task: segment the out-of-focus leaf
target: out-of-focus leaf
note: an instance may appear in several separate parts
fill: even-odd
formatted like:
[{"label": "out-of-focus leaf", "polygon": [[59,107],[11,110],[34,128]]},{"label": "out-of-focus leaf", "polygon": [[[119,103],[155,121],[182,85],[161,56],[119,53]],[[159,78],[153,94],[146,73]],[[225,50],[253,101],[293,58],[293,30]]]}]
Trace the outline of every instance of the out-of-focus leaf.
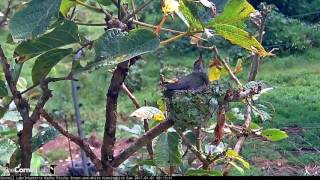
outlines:
[{"label": "out-of-focus leaf", "polygon": [[162,10],[165,14],[169,14],[179,10],[179,6],[180,6],[178,1],[174,0],[163,0],[163,5]]},{"label": "out-of-focus leaf", "polygon": [[136,117],[141,119],[142,120],[146,119],[148,120],[153,119],[157,121],[161,121],[165,119],[165,117],[162,111],[154,107],[146,106],[144,106],[134,111],[130,116],[132,117]]},{"label": "out-of-focus leaf", "polygon": [[181,150],[181,141],[182,143],[180,136],[175,132],[163,132],[154,142],[154,163],[159,167],[164,167],[177,166],[181,163],[182,159]]},{"label": "out-of-focus leaf", "polygon": [[44,164],[45,161],[44,161],[43,157],[42,157],[39,155],[35,153],[32,155],[31,164],[31,168],[32,172],[31,175],[34,176],[41,176],[41,168]]},{"label": "out-of-focus leaf", "polygon": [[239,167],[237,164],[233,162],[228,162],[234,167],[235,167],[238,172],[242,175],[244,175],[244,172],[243,168]]},{"label": "out-of-focus leaf", "polygon": [[161,98],[157,100],[157,104],[159,108],[160,111],[165,112],[166,110],[166,104],[164,100],[162,99],[164,98]]},{"label": "out-of-focus leaf", "polygon": [[258,124],[251,122],[249,128],[251,129],[249,130],[257,131],[262,129]]},{"label": "out-of-focus leaf", "polygon": [[3,97],[8,95],[8,91],[5,83],[3,80],[0,80],[0,97]]},{"label": "out-of-focus leaf", "polygon": [[98,2],[100,4],[105,5],[103,6],[108,6],[112,4],[112,1],[110,0],[96,0],[96,2]]},{"label": "out-of-focus leaf", "polygon": [[263,130],[261,133],[261,135],[269,140],[274,142],[277,141],[278,141],[288,138],[288,136],[286,132],[282,131],[279,129],[265,129],[267,130]]},{"label": "out-of-focus leaf", "polygon": [[59,8],[61,4],[61,0],[33,0],[27,4],[25,8],[18,12],[11,18],[9,26],[11,34],[14,40],[24,40],[28,39],[33,38],[43,33],[47,30],[49,26],[53,16],[58,15],[59,11]]},{"label": "out-of-focus leaf", "polygon": [[0,139],[0,155],[1,153],[0,160],[0,165],[4,166],[5,164],[9,162],[11,156],[14,152],[17,147],[17,145],[11,140],[7,138],[3,138],[5,139]]},{"label": "out-of-focus leaf", "polygon": [[32,69],[32,79],[34,84],[38,84],[41,79],[46,77],[54,66],[59,63],[62,59],[72,53],[72,49],[57,49],[50,51],[43,54],[37,58],[34,65]]},{"label": "out-of-focus leaf", "polygon": [[243,63],[242,59],[238,59],[236,66],[234,70],[235,75],[236,74],[240,73],[243,69]]},{"label": "out-of-focus leaf", "polygon": [[78,32],[78,28],[76,24],[74,22],[70,21],[64,21],[56,27],[53,31],[46,34],[36,39],[24,42],[23,42],[15,49],[15,53],[19,55],[20,57],[19,62],[23,62],[42,53],[61,47],[67,45],[79,42],[80,40]]}]

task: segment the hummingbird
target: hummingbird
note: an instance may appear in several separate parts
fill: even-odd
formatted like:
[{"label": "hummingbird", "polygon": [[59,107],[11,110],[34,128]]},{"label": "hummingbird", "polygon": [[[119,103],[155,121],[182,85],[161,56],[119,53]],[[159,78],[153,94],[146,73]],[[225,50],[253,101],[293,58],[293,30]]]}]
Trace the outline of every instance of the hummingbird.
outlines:
[{"label": "hummingbird", "polygon": [[165,91],[169,91],[186,90],[198,90],[201,88],[206,87],[209,83],[208,75],[204,66],[204,61],[202,55],[202,53],[200,53],[200,56],[198,60],[196,61],[195,62],[193,68],[193,72],[179,79],[178,80],[177,82],[164,85],[165,89]]}]

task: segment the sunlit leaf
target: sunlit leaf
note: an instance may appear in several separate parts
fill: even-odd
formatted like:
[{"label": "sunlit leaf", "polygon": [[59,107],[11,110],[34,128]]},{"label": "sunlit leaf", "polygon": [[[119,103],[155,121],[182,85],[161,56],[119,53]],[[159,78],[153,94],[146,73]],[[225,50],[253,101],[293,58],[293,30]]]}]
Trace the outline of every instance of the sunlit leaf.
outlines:
[{"label": "sunlit leaf", "polygon": [[209,68],[209,81],[215,81],[220,80],[221,76],[221,64],[219,60],[214,60],[210,63]]},{"label": "sunlit leaf", "polygon": [[217,34],[223,37],[228,40],[232,43],[239,46],[244,48],[252,52],[257,54],[261,57],[270,56],[274,55],[273,54],[266,51],[262,45],[256,40],[256,38],[249,33],[235,26],[230,25],[226,24],[214,24],[216,25],[212,26],[213,30],[215,30],[216,34]]},{"label": "sunlit leaf", "polygon": [[[76,3],[72,0],[62,0],[60,8],[60,12],[66,17],[71,8],[76,6]],[[86,0],[79,0],[82,2],[86,2]],[[112,2],[109,0],[108,0],[108,1]],[[103,0],[99,0],[101,1]]]},{"label": "sunlit leaf", "polygon": [[179,3],[180,4],[179,11],[177,14],[189,28],[189,31],[200,31],[204,29],[202,23],[198,17],[198,8],[195,2],[186,0],[180,0]]},{"label": "sunlit leaf", "polygon": [[162,10],[165,14],[169,14],[179,10],[179,0],[163,0],[163,5]]},{"label": "sunlit leaf", "polygon": [[223,11],[220,15],[213,19],[208,23],[209,26],[213,26],[215,24],[226,24],[236,26],[240,28],[244,28],[244,22],[249,18],[250,14],[255,12],[255,10],[253,6],[245,0],[229,0],[229,1],[225,6],[224,10]]},{"label": "sunlit leaf", "polygon": [[261,135],[271,141],[278,141],[288,138],[288,136],[286,132],[282,131],[279,129],[265,129],[267,130],[263,130],[261,133]]},{"label": "sunlit leaf", "polygon": [[229,149],[226,153],[226,157],[231,158],[233,158],[241,162],[244,168],[245,167],[246,169],[250,169],[250,164],[246,161],[244,160],[242,156],[241,156],[236,152],[233,150]]},{"label": "sunlit leaf", "polygon": [[165,112],[166,110],[166,104],[163,98],[161,98],[157,100],[157,104],[160,111]]},{"label": "sunlit leaf", "polygon": [[154,107],[146,106],[144,106],[134,111],[130,116],[133,117],[139,118],[143,120],[145,119],[149,120],[152,119],[156,121],[161,121],[165,119],[165,117],[162,111]]}]

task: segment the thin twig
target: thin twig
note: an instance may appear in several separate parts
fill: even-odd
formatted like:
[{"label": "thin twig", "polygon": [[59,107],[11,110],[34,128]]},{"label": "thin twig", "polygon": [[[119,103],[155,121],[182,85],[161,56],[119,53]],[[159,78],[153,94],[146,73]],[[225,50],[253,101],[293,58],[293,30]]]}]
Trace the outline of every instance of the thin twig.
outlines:
[{"label": "thin twig", "polygon": [[122,22],[124,22],[128,21],[128,20],[136,15],[152,2],[154,0],[149,0],[145,2],[141,5],[141,6],[136,9],[138,10],[134,10],[133,13],[132,13],[129,15],[125,16],[122,20]]},{"label": "thin twig", "polygon": [[11,9],[11,7],[13,0],[8,0],[8,4],[6,9],[6,13],[5,11],[3,18],[0,22],[0,27],[6,22],[9,16]]},{"label": "thin twig", "polygon": [[136,98],[130,91],[124,83],[121,85],[121,88],[127,95],[134,105],[135,105],[136,109],[140,108],[141,106],[139,104],[138,100]]},{"label": "thin twig", "polygon": [[[141,107],[139,104],[138,100],[136,98],[130,91],[124,83],[121,86],[122,90],[124,91],[135,106],[136,108],[137,109]],[[152,142],[147,144],[147,150],[151,159],[153,159],[154,153],[153,154]],[[145,132],[148,132],[149,131],[149,127],[148,120],[145,119],[144,122],[144,128]]]},{"label": "thin twig", "polygon": [[[49,78],[45,79],[45,82],[50,83],[62,81],[69,80],[77,81],[77,79],[72,78],[71,74],[68,75],[68,76],[57,78]],[[40,84],[41,83],[36,83],[32,85],[32,86],[21,92],[21,96],[22,95],[39,86]]]}]

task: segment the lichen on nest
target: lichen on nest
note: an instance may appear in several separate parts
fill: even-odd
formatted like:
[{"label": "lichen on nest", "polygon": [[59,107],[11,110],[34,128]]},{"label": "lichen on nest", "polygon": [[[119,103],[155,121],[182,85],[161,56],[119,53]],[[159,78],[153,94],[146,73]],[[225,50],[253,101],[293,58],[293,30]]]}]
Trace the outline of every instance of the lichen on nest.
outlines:
[{"label": "lichen on nest", "polygon": [[167,107],[168,115],[174,119],[175,123],[174,127],[181,130],[192,129],[195,127],[208,127],[209,120],[214,116],[217,109],[219,100],[225,93],[226,88],[222,85],[217,82],[216,83],[212,83],[208,86],[200,90],[194,91],[174,91],[171,95],[164,98]]}]

